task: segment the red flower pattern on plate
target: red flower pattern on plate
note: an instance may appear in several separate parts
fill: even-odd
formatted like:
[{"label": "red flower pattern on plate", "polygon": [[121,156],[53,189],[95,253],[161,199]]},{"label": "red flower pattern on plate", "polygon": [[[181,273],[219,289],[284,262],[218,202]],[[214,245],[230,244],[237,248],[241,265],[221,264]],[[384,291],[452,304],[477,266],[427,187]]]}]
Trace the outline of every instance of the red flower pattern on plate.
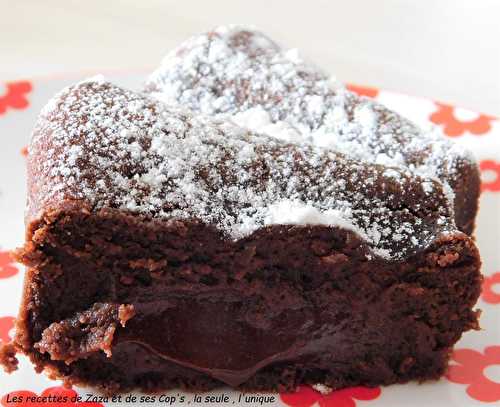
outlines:
[{"label": "red flower pattern on plate", "polygon": [[29,147],[25,146],[21,149],[21,155],[23,155],[25,157],[29,156],[28,155],[28,148]]},{"label": "red flower pattern on plate", "polygon": [[310,407],[316,404],[322,407],[355,407],[356,403],[355,400],[373,400],[379,397],[381,393],[380,388],[352,387],[339,390],[326,394],[321,393],[308,386],[299,386],[296,392],[292,393],[281,393],[280,397],[283,402],[289,406],[296,407]]},{"label": "red flower pattern on plate", "polygon": [[498,286],[500,290],[500,272],[495,272],[492,276],[485,276],[482,288],[482,300],[487,303],[492,304],[500,304],[500,293],[495,292],[493,289],[494,284]]},{"label": "red flower pattern on plate", "polygon": [[19,272],[18,268],[14,265],[14,261],[9,251],[0,251],[0,279],[3,279],[11,277],[15,275]]},{"label": "red flower pattern on plate", "polygon": [[452,382],[467,385],[466,392],[473,399],[484,402],[495,402],[500,400],[500,384],[491,380],[486,376],[485,371],[488,367],[496,365],[500,366],[500,346],[491,346],[485,348],[484,353],[471,349],[459,349],[454,351],[450,359],[458,364],[451,364],[445,377]]},{"label": "red flower pattern on plate", "polygon": [[460,136],[467,131],[475,135],[480,135],[488,132],[491,128],[491,121],[495,120],[494,117],[481,114],[470,120],[458,119],[456,113],[456,108],[450,105],[435,102],[439,109],[430,115],[430,121],[436,124],[443,126],[443,130],[445,134],[451,137],[455,137]]},{"label": "red flower pattern on plate", "polygon": [[18,81],[16,82],[11,82],[6,84],[6,93],[2,96],[0,96],[0,115],[4,114],[8,108],[17,109],[24,109],[29,106],[29,102],[26,96],[32,89],[32,84],[28,81]]},{"label": "red flower pattern on plate", "polygon": [[347,84],[346,86],[348,90],[357,94],[361,96],[366,96],[371,98],[375,98],[378,95],[379,91],[378,89],[370,87],[360,86],[352,84]]},{"label": "red flower pattern on plate", "polygon": [[11,338],[9,334],[9,332],[13,329],[14,325],[14,317],[8,316],[4,316],[6,317],[0,317],[0,343],[3,342],[9,342]]},{"label": "red flower pattern on plate", "polygon": [[482,181],[481,187],[482,191],[487,191],[496,192],[500,191],[500,163],[492,160],[484,160],[480,162],[480,170],[483,172],[492,172],[494,175],[493,180],[489,181]]},{"label": "red flower pattern on plate", "polygon": [[[14,391],[4,395],[0,400],[0,404],[5,407],[36,407],[43,406],[64,407],[62,406],[70,407],[74,406],[85,407],[103,407],[103,403],[95,403],[78,401],[77,397],[79,397],[77,392],[71,389],[68,389],[60,386],[45,389],[39,396],[35,393],[31,391],[25,390]],[[17,398],[17,403],[13,400]]]}]

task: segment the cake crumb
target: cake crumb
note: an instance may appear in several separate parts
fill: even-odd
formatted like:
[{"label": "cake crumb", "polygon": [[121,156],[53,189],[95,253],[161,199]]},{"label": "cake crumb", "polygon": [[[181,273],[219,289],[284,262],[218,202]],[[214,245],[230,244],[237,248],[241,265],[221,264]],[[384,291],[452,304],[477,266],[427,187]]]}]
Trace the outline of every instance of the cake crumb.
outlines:
[{"label": "cake crumb", "polygon": [[0,343],[0,364],[3,368],[6,373],[12,373],[18,369],[19,362],[16,356],[17,350],[15,346],[11,341],[7,343]]}]

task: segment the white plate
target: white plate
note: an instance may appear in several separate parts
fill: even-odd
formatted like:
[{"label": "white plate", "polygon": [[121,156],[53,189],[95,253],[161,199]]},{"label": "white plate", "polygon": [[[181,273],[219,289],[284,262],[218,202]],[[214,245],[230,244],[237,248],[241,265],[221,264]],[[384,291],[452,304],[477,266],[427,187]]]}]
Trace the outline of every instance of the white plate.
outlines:
[{"label": "white plate", "polygon": [[[500,122],[496,119],[454,107],[438,104],[432,101],[374,89],[358,88],[357,91],[364,92],[423,126],[428,126],[431,121],[442,128],[447,135],[470,148],[479,160],[483,175],[483,191],[477,225],[477,241],[483,258],[485,281],[483,294],[477,306],[483,310],[481,320],[482,332],[468,332],[457,345],[447,377],[433,383],[398,385],[376,389],[355,388],[338,391],[325,396],[309,388],[303,388],[294,395],[272,394],[265,397],[274,397],[275,401],[259,399],[243,403],[245,395],[229,390],[220,390],[208,394],[212,396],[228,396],[228,401],[215,400],[210,405],[287,405],[301,407],[316,405],[323,407],[384,406],[478,406],[486,403],[500,405],[500,170]],[[0,340],[6,340],[11,334],[12,320],[16,314],[21,294],[22,267],[9,261],[8,251],[22,244],[24,235],[23,217],[25,198],[25,158],[21,152],[28,142],[31,129],[41,108],[53,94],[62,88],[88,75],[84,74],[66,78],[0,83]],[[10,376],[0,371],[0,396],[2,405],[23,407],[29,403],[7,403],[6,394],[11,399],[16,391],[29,391],[46,395],[62,389],[46,390],[60,384],[35,373],[28,361],[21,356],[20,369]],[[166,393],[165,398],[154,403],[141,403],[145,405],[167,405],[175,398],[173,405],[202,405],[194,399],[194,394],[173,391]],[[107,76],[118,84],[139,89],[144,74],[115,74]],[[130,405],[122,395],[122,402],[116,404],[109,400],[109,405]],[[90,389],[75,389],[84,398]],[[74,391],[66,390],[64,394],[72,396]],[[60,405],[72,405],[71,400]],[[200,395],[202,402],[207,395]]]}]

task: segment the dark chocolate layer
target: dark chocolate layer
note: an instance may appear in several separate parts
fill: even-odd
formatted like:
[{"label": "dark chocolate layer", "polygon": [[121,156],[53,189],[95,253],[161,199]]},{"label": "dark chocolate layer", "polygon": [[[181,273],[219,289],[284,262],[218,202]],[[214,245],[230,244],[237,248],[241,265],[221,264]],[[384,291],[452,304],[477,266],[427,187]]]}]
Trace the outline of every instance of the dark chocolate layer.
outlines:
[{"label": "dark chocolate layer", "polygon": [[[25,302],[18,321],[16,343],[41,368],[47,368],[68,382],[89,384],[113,392],[139,387],[145,390],[162,389],[180,386],[195,389],[204,389],[227,385],[250,389],[292,389],[295,385],[322,383],[336,388],[358,384],[372,385],[436,378],[445,370],[448,351],[466,329],[477,328],[477,314],[471,309],[479,294],[480,280],[478,254],[471,240],[464,234],[442,237],[426,250],[403,262],[389,262],[380,258],[366,259],[366,249],[352,232],[323,226],[308,227],[276,226],[267,228],[246,239],[233,243],[227,241],[214,229],[195,223],[146,220],[114,210],[100,211],[94,214],[71,205],[32,229],[34,247],[21,254],[21,260],[30,265]],[[68,338],[75,340],[74,321],[82,321],[82,315],[86,315],[85,326],[100,326],[100,332],[108,332],[107,326],[114,329],[111,335],[94,336],[89,347],[89,337],[81,333],[82,342],[68,347]],[[134,314],[123,327],[118,321],[118,305],[96,306],[96,302],[103,304],[132,304]]]}]

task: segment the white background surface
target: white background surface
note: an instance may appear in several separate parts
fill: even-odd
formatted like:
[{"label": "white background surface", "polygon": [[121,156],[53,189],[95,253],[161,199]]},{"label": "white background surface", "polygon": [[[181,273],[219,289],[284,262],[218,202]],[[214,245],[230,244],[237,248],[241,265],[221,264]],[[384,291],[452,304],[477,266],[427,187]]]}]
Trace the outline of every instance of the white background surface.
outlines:
[{"label": "white background surface", "polygon": [[135,69],[154,67],[168,50],[190,35],[203,31],[220,24],[231,23],[254,24],[288,46],[301,48],[303,54],[316,61],[344,81],[377,86],[414,95],[432,98],[495,115],[500,115],[500,1],[496,0],[309,0],[305,1],[241,0],[206,1],[178,0],[89,0],[85,1],[67,0],[0,0],[0,80],[88,71]]}]

